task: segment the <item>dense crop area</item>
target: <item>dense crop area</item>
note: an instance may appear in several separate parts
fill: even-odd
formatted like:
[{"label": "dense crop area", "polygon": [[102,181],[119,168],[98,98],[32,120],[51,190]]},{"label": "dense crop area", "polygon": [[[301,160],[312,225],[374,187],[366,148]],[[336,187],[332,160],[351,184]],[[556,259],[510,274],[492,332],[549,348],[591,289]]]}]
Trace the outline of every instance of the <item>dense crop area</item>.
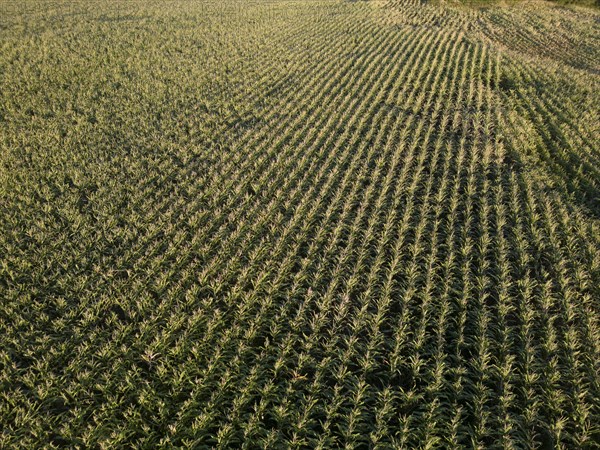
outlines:
[{"label": "dense crop area", "polygon": [[600,15],[592,10],[559,8],[540,2],[478,10],[411,0],[209,0],[193,2],[0,2],[0,448],[378,448],[600,448]]}]

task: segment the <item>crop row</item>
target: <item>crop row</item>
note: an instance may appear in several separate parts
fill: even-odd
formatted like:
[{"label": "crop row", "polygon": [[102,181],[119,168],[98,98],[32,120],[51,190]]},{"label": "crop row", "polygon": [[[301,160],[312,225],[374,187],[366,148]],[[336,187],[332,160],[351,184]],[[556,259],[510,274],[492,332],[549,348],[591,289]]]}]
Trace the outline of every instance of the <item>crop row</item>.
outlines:
[{"label": "crop row", "polygon": [[[554,9],[470,11],[416,1],[322,1],[123,3],[115,10],[99,4],[56,3],[48,14],[12,4],[0,33],[7,43],[0,49],[1,216],[0,315],[0,447],[354,448],[595,448],[600,440],[600,370],[598,181],[600,137],[594,119],[594,47],[585,24],[572,24],[586,38],[584,51],[547,49],[566,37],[537,31],[558,14]],[[586,14],[565,15],[567,25]]]}]

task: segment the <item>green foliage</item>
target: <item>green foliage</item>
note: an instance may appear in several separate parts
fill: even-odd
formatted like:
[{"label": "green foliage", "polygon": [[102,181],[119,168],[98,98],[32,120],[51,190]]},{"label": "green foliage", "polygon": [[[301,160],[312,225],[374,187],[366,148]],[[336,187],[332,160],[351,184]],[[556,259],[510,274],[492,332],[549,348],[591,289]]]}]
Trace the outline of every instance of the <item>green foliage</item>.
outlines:
[{"label": "green foliage", "polygon": [[340,1],[336,0],[204,0],[196,2],[3,2],[0,25],[0,448],[527,448],[592,449],[600,446],[600,114],[598,14],[582,8],[556,8],[544,3],[471,10],[413,0]]},{"label": "green foliage", "polygon": [[[484,8],[491,7],[522,6],[524,5],[529,6],[534,5],[539,7],[541,2],[539,0],[536,2],[531,2],[531,0],[456,0],[452,1],[444,0],[435,0],[434,3],[441,3],[453,5],[462,4],[472,7]],[[547,8],[551,4],[555,4],[563,6],[576,7],[581,7],[579,6],[596,8],[600,7],[600,0],[545,0],[549,3],[541,4],[543,8]]]}]

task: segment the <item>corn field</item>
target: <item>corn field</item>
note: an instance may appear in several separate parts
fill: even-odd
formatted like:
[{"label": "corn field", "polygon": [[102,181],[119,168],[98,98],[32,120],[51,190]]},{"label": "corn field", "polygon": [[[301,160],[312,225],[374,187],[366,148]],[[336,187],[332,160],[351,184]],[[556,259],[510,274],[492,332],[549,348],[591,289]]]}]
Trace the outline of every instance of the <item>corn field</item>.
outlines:
[{"label": "corn field", "polygon": [[0,2],[0,448],[439,449],[600,449],[600,12],[589,8],[557,6],[541,1],[483,8],[421,0],[229,0]]}]

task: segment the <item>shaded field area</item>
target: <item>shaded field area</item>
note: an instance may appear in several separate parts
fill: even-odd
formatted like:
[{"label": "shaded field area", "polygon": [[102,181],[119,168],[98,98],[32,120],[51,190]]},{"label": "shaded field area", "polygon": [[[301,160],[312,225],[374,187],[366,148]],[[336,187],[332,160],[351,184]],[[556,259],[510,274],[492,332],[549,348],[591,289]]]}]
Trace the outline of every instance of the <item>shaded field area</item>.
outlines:
[{"label": "shaded field area", "polygon": [[600,16],[594,9],[558,7],[544,1],[476,9],[411,0],[204,0],[196,2],[0,2],[0,448],[489,448],[598,449],[600,445]]}]

